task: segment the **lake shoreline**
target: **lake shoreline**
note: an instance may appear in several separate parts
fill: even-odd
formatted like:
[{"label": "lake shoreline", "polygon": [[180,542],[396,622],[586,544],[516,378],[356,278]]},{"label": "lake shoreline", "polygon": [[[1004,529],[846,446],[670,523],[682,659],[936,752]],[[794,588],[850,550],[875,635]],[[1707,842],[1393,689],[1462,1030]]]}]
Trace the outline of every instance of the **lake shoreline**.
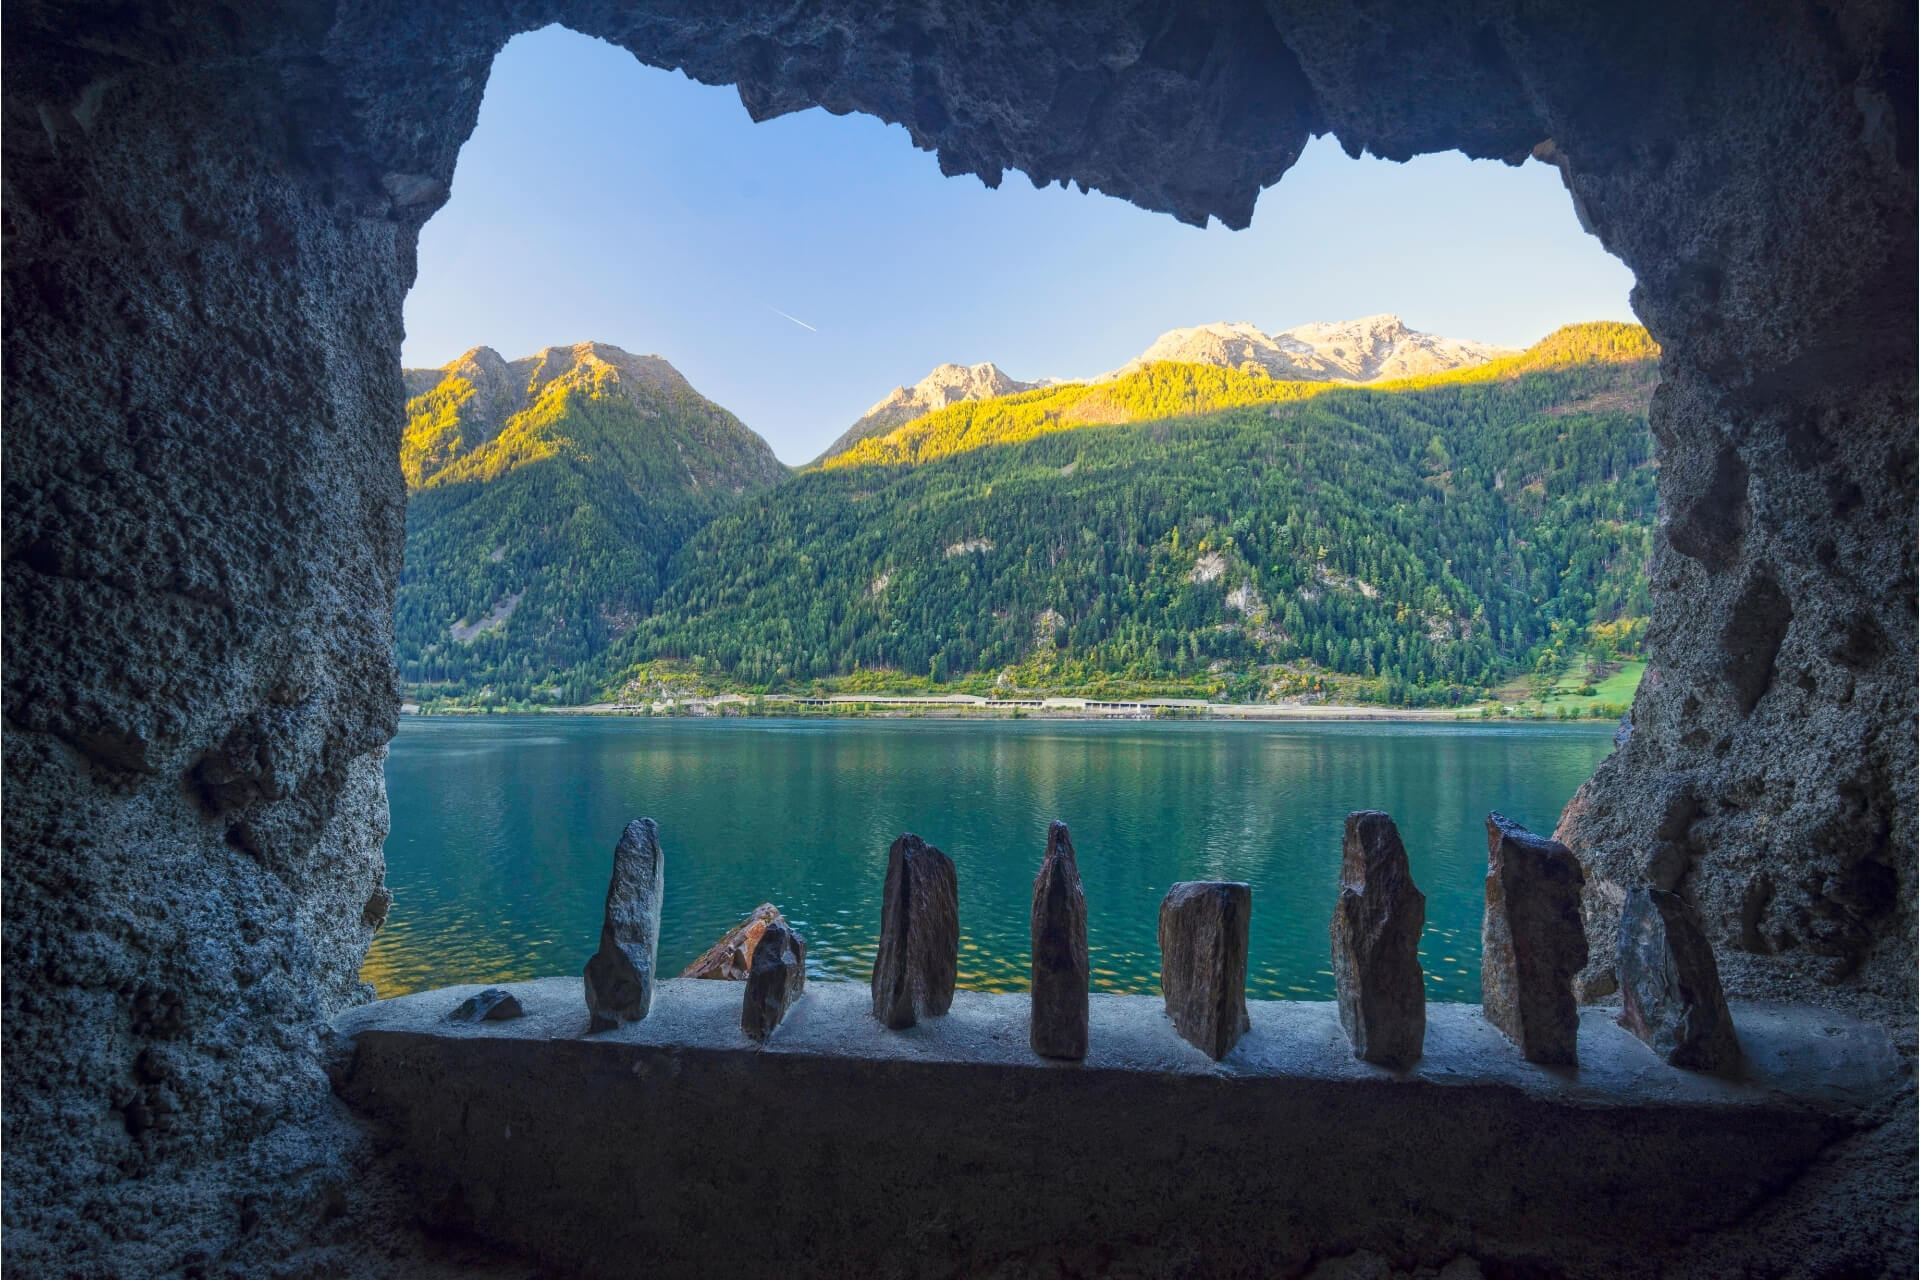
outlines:
[{"label": "lake shoreline", "polygon": [[1068,721],[1387,722],[1617,724],[1617,717],[1559,716],[1520,708],[1485,713],[1475,708],[1405,708],[1351,705],[1210,704],[1151,700],[1078,706],[984,701],[977,703],[938,698],[847,698],[784,701],[724,697],[669,705],[592,704],[545,708],[440,707],[427,710],[403,703],[402,715],[424,717],[511,717],[577,716],[675,719],[930,720],[1005,722],[1024,720]]}]

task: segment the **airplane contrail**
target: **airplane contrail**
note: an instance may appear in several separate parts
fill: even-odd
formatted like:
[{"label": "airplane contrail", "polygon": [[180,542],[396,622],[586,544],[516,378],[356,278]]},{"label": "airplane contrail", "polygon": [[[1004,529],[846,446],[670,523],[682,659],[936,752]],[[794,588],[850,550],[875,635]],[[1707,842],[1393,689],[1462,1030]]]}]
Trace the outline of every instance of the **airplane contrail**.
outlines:
[{"label": "airplane contrail", "polygon": [[769,304],[762,304],[774,313],[811,332],[819,332],[815,327]]}]

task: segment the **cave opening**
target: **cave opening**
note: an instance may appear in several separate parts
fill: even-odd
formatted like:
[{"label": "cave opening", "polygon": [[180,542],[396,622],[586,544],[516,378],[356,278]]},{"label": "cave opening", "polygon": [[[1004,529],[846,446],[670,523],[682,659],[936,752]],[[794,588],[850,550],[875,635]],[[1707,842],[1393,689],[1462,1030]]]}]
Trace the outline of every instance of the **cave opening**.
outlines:
[{"label": "cave opening", "polygon": [[[1498,783],[1492,758],[1522,760],[1533,747],[1517,740],[1460,767],[1414,733],[1373,744],[1392,786],[1352,777],[1327,811],[1269,828],[1238,813],[1241,788],[1296,789],[1295,759],[1341,750],[1327,738],[1166,803],[1194,809],[1193,841],[1277,851],[1202,861],[1266,885],[1333,892],[1341,814],[1405,795],[1417,872],[1446,880],[1427,946],[1433,999],[1477,1000],[1481,819],[1502,808],[1546,830],[1610,744],[1641,670],[1655,473],[1645,419],[1658,353],[1631,325],[1629,272],[1577,224],[1557,170],[1540,161],[1348,158],[1332,138],[1314,140],[1241,230],[1193,226],[1093,193],[945,176],[900,126],[813,110],[753,123],[730,87],[705,87],[559,26],[515,37],[497,56],[444,206],[424,225],[407,315],[409,543],[396,606],[402,703],[411,713],[607,709],[648,679],[706,689],[720,711],[795,712],[797,694],[935,695],[986,690],[997,716],[1138,715],[1019,703],[1161,696],[1303,716],[1324,700],[1458,724],[1508,720],[1586,726],[1577,748],[1546,741],[1541,791]],[[1009,624],[927,645],[899,632],[948,630],[946,591],[902,546],[927,535],[884,494],[789,498],[792,509],[838,528],[860,502],[862,550],[824,570],[816,589],[847,598],[852,625],[769,641],[760,618],[736,611],[636,652],[662,600],[710,593],[686,561],[746,561],[740,545],[701,531],[725,512],[675,510],[673,482],[634,444],[557,401],[659,374],[762,433],[799,485],[864,429],[863,408],[925,367],[987,368],[989,384],[943,395],[993,401],[1093,380],[1095,393],[1154,355],[1205,375],[1235,376],[1211,402],[1047,409],[1068,428],[1065,512],[1022,527],[1016,507],[978,505],[936,543],[979,546],[963,560],[992,582],[964,603]],[[550,720],[518,752],[503,721],[466,739],[409,715],[389,763],[388,914],[361,973],[384,996],[460,981],[542,977],[593,931],[603,839],[625,805],[661,816],[678,858],[774,843],[776,832],[713,815],[764,812],[675,753],[582,746],[574,778],[536,758],[562,731]],[[815,922],[814,972],[854,978],[872,946],[868,887],[851,855],[816,858],[818,886],[747,868],[690,892],[676,967],[765,897]],[[1102,990],[1153,989],[1150,882],[1181,878],[1186,860],[1171,854],[1101,887],[1113,904]],[[1331,995],[1319,898],[1260,948],[1251,990],[1294,999]],[[1024,983],[1020,903],[966,884],[988,955],[968,981],[996,991]],[[851,850],[921,808],[904,792],[855,815],[795,794],[778,810]],[[1148,437],[1249,404],[1274,416],[1164,452]],[[1367,387],[1355,405],[1303,420],[1277,392]],[[1274,475],[1221,496],[1187,490],[1249,460]],[[681,522],[663,539],[554,519],[563,500],[613,526]],[[698,805],[627,783],[651,767],[700,789]],[[626,469],[612,497],[565,471],[571,446],[592,470]],[[919,471],[923,478],[1012,448],[987,438]],[[1392,780],[1434,770],[1463,779],[1442,799]],[[1336,463],[1340,434],[1386,433],[1386,447]],[[1071,798],[1088,819],[1129,799],[1087,784]],[[1127,613],[1113,602],[1171,583],[1183,596]],[[976,835],[990,849],[1030,844],[1012,819]],[[1353,530],[1351,507],[1393,504],[1393,523]],[[1386,484],[1341,484],[1334,466],[1395,472]],[[1505,366],[1429,395],[1420,378]],[[984,803],[1019,814],[1038,802],[1007,790]],[[766,788],[770,758],[726,775]],[[528,790],[512,774],[516,758],[545,780]],[[782,552],[803,564],[824,554],[804,541]],[[1019,886],[1026,872],[998,865],[980,872]],[[1122,465],[1140,477],[1118,486],[1095,475]],[[1509,367],[1543,340],[1563,349]],[[1128,392],[1165,395],[1167,377]]]}]

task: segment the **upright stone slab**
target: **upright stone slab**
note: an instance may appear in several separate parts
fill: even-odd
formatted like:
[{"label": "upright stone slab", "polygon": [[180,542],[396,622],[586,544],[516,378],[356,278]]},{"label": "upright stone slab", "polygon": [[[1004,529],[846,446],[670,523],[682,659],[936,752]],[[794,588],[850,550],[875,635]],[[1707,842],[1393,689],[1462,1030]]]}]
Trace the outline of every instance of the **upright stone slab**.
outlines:
[{"label": "upright stone slab", "polygon": [[1624,1008],[1618,1021],[1673,1066],[1706,1071],[1723,1071],[1739,1061],[1740,1050],[1720,981],[1716,960],[1695,908],[1678,894],[1644,886],[1629,891],[1623,904],[1619,924],[1617,970]]},{"label": "upright stone slab", "polygon": [[764,926],[753,949],[750,969],[745,981],[741,1020],[742,1031],[755,1040],[765,1040],[804,993],[806,940],[778,918]]},{"label": "upright stone slab", "polygon": [[893,1030],[914,1026],[919,1017],[944,1015],[951,1006],[957,970],[958,937],[957,878],[953,863],[939,850],[907,832],[890,846],[883,897],[881,932],[871,983],[874,1016]]},{"label": "upright stone slab", "polygon": [[647,1017],[653,996],[660,914],[664,890],[664,861],[654,820],[644,817],[628,823],[616,847],[599,948],[585,966],[584,981],[592,1031],[606,1030]]},{"label": "upright stone slab", "polygon": [[1090,963],[1087,935],[1087,906],[1067,825],[1056,821],[1050,824],[1045,853],[1034,883],[1030,920],[1032,990],[1030,1020],[1030,1045],[1041,1056],[1074,1060],[1085,1059],[1088,1043]]},{"label": "upright stone slab", "polygon": [[1482,984],[1484,1016],[1517,1044],[1526,1060],[1547,1065],[1572,1065],[1577,1059],[1578,1014],[1571,981],[1587,962],[1588,951],[1579,907],[1584,875],[1575,856],[1561,843],[1535,834],[1495,812],[1486,819],[1489,851],[1483,926]]},{"label": "upright stone slab", "polygon": [[1162,985],[1166,1011],[1181,1036],[1216,1060],[1226,1055],[1249,1025],[1244,993],[1248,955],[1251,890],[1248,884],[1227,882],[1179,882],[1171,887],[1159,909],[1158,940],[1162,955]]},{"label": "upright stone slab", "polygon": [[1359,1058],[1393,1068],[1406,1067],[1421,1057],[1426,1020],[1423,976],[1417,952],[1424,923],[1425,898],[1413,881],[1404,848],[1390,815],[1376,811],[1350,812],[1345,825],[1340,894],[1330,927],[1332,963],[1341,1022]]}]

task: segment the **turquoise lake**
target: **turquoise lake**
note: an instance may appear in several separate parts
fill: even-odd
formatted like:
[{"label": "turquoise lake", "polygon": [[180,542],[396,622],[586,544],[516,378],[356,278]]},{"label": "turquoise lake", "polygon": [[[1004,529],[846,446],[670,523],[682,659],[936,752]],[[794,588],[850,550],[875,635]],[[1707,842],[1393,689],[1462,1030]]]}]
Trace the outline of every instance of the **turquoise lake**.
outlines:
[{"label": "turquoise lake", "polygon": [[404,718],[386,766],[393,826],[385,849],[394,904],[363,969],[383,997],[448,984],[578,973],[596,944],[615,840],[631,817],[656,818],[666,859],[660,969],[671,977],[760,902],[773,901],[808,939],[810,975],[865,981],[873,960],[887,845],[911,829],[954,858],[960,885],[960,986],[988,990],[1026,989],[1030,892],[1051,818],[1069,823],[1087,896],[1094,989],[1147,994],[1158,990],[1157,907],[1169,884],[1184,879],[1244,880],[1253,886],[1249,997],[1331,999],[1327,928],[1336,897],[1344,815],[1351,809],[1384,808],[1395,818],[1428,905],[1422,955],[1430,999],[1477,1002],[1486,812],[1496,809],[1543,833],[1612,746],[1612,725],[1300,722],[1287,724],[900,720],[775,721],[492,716]]}]

